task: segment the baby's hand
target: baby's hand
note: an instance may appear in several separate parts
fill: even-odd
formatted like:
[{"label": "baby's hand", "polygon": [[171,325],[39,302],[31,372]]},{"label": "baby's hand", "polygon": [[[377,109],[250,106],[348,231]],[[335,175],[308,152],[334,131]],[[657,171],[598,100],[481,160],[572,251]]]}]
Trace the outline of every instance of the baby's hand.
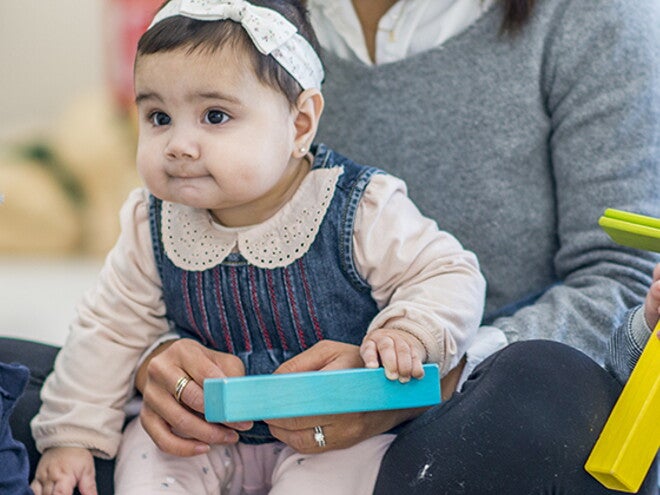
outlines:
[{"label": "baby's hand", "polygon": [[360,349],[361,356],[367,368],[377,368],[379,364],[379,357],[388,379],[393,380],[398,380],[403,383],[408,382],[411,377],[422,378],[424,374],[422,363],[426,356],[426,351],[421,341],[411,334],[402,330],[385,328],[381,328],[370,332],[366,335]]},{"label": "baby's hand", "polygon": [[48,495],[52,494],[63,495],[71,495],[76,487],[82,495],[97,495],[93,457],[88,449],[74,447],[59,447],[46,450],[39,461],[31,487],[36,495]]}]

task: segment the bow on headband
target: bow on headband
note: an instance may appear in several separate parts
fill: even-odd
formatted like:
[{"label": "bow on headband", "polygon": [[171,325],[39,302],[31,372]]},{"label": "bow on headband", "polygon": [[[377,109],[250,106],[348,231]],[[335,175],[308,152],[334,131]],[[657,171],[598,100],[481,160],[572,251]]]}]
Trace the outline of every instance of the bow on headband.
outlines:
[{"label": "bow on headband", "polygon": [[204,21],[231,20],[241,24],[251,39],[258,51],[265,55],[272,55],[275,59],[304,89],[313,88],[320,88],[324,77],[324,71],[318,55],[306,39],[297,33],[297,28],[279,13],[271,9],[254,5],[244,0],[172,0],[158,12],[150,25],[149,29],[164,19],[178,15]]}]

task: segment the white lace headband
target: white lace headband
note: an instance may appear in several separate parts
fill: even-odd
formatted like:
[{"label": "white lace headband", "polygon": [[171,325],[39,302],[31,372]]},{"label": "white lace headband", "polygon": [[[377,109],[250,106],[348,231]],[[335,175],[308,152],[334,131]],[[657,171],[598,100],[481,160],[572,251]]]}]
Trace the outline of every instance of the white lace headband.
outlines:
[{"label": "white lace headband", "polygon": [[297,28],[280,14],[272,9],[256,6],[244,0],[172,0],[158,12],[150,25],[149,29],[164,19],[178,15],[202,21],[231,20],[241,24],[250,37],[257,49],[264,55],[270,55],[300,84],[303,89],[316,88],[320,89],[324,76],[323,66],[317,53],[307,40],[297,32]]}]

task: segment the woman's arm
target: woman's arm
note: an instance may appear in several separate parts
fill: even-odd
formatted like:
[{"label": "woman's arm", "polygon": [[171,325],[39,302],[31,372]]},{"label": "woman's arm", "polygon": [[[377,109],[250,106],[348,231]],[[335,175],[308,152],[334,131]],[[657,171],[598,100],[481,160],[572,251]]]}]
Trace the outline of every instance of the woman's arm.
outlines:
[{"label": "woman's arm", "polygon": [[[614,331],[610,340],[608,349],[609,353],[605,365],[612,372],[621,383],[626,383],[632,371],[652,334],[652,330],[657,328],[660,312],[660,263],[655,268],[653,274],[653,282],[648,291],[644,305],[630,311],[624,323]],[[660,330],[656,335],[660,339]]]},{"label": "woman's arm", "polygon": [[[654,216],[660,215],[658,180],[660,176],[660,18],[658,3],[644,0],[632,10],[627,2],[616,1],[593,5],[578,1],[566,3],[558,26],[548,38],[544,54],[542,89],[552,128],[549,147],[556,199],[557,251],[551,262],[559,283],[549,288],[535,301],[491,323],[505,331],[510,341],[544,338],[560,341],[578,348],[600,363],[605,361],[607,342],[614,329],[623,323],[628,311],[642,302],[659,255],[615,245],[598,227],[597,220],[607,206]],[[620,353],[628,354],[630,350],[622,341],[613,342]],[[636,360],[632,354],[623,359]]]}]

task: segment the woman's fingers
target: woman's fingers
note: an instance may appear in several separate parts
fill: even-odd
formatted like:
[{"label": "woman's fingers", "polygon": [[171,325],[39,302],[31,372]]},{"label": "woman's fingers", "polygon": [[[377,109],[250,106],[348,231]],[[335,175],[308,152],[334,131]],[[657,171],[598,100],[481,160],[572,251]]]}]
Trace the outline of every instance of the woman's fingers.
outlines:
[{"label": "woman's fingers", "polygon": [[148,394],[156,389],[165,391],[175,397],[177,392],[177,386],[183,378],[189,380],[180,391],[179,400],[193,410],[202,413],[204,406],[202,386],[204,378],[229,376],[213,358],[210,351],[198,343],[188,339],[182,339],[170,345],[164,350],[155,355],[142,366],[146,368],[146,376],[141,391],[149,403],[151,399],[160,400],[161,394]]},{"label": "woman's fingers", "polygon": [[[414,418],[428,408],[418,408],[416,409],[407,409],[376,411],[322,416],[295,418],[285,418],[266,420],[272,435],[295,450],[301,453],[319,453],[327,450],[348,448],[366,439],[389,430],[404,421]],[[316,426],[321,426],[324,434],[325,446],[321,447],[317,442],[314,435]]]},{"label": "woman's fingers", "polygon": [[141,386],[143,401],[140,419],[145,430],[162,451],[179,456],[191,456],[206,452],[210,444],[236,443],[238,435],[234,430],[223,425],[206,422],[203,418],[204,405],[203,382],[205,378],[244,375],[243,363],[235,356],[210,350],[198,343],[188,339],[181,339],[158,350],[143,363]]},{"label": "woman's fingers", "polygon": [[653,281],[647,294],[644,307],[646,323],[653,330],[658,323],[660,316],[660,264],[657,264],[653,272]]},{"label": "woman's fingers", "polygon": [[332,438],[331,429],[328,425],[316,425],[322,428],[324,444],[320,445],[315,439],[318,432],[312,427],[301,430],[283,432],[276,427],[271,427],[270,429],[273,436],[281,441],[280,436],[286,439],[286,443],[297,452],[305,454],[313,454],[337,448],[330,439]]},{"label": "woman's fingers", "polygon": [[237,433],[221,425],[209,423],[192,413],[179,406],[180,411],[176,413],[157,413],[147,406],[143,406],[140,415],[140,420],[145,430],[161,450],[172,455],[185,457],[197,455],[208,452],[210,444],[235,443],[238,439]]},{"label": "woman's fingers", "polygon": [[288,373],[309,371],[326,370],[357,368],[363,367],[364,363],[360,355],[359,347],[354,345],[330,340],[321,340],[308,349],[281,364],[275,373]]},{"label": "woman's fingers", "polygon": [[[269,428],[273,436],[298,452],[305,454],[320,453],[324,451],[345,447],[346,433],[334,420],[334,415],[312,418],[290,418],[290,420],[269,422]],[[356,443],[352,437],[350,443]]]}]

